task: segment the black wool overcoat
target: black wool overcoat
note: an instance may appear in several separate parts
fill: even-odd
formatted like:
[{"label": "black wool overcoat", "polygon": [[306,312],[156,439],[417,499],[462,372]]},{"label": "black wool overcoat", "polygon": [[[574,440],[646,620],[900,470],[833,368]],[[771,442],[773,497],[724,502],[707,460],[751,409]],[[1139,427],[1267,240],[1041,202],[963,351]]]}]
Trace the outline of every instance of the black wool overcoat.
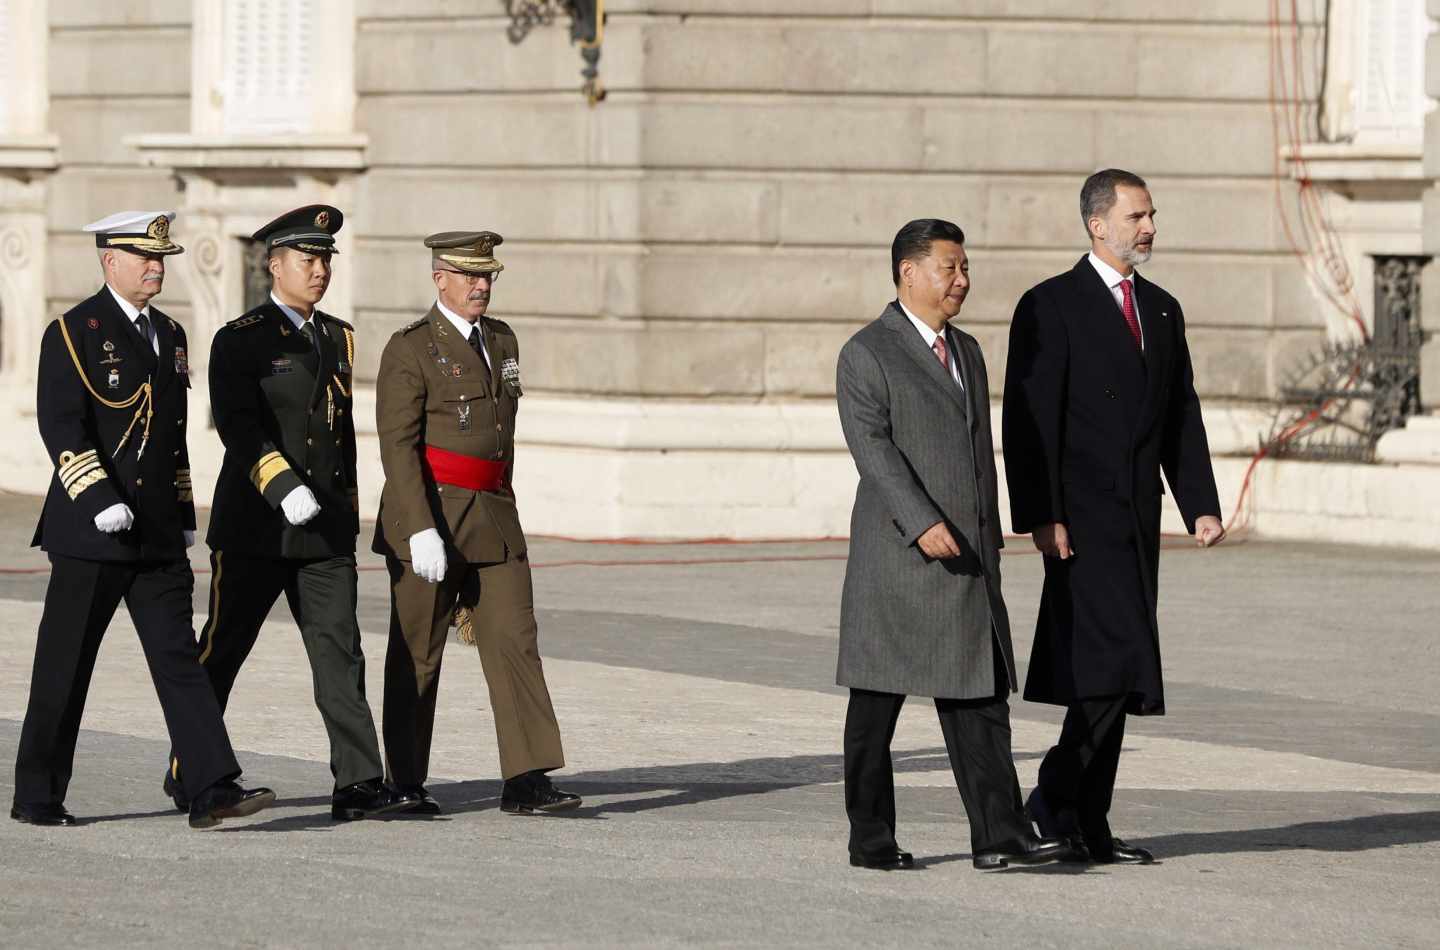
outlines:
[{"label": "black wool overcoat", "polygon": [[1003,409],[1003,447],[1014,530],[1022,534],[1056,521],[1067,526],[1076,555],[1065,561],[1046,557],[1042,599],[1024,696],[1032,701],[1065,705],[1078,699],[1126,695],[1131,713],[1162,715],[1165,709],[1156,609],[1163,471],[1191,533],[1198,516],[1221,514],[1180,306],[1173,296],[1137,274],[1133,282],[1146,348],[1139,350],[1108,287],[1084,256],[1073,269],[1032,287],[1019,301],[1011,327]]}]

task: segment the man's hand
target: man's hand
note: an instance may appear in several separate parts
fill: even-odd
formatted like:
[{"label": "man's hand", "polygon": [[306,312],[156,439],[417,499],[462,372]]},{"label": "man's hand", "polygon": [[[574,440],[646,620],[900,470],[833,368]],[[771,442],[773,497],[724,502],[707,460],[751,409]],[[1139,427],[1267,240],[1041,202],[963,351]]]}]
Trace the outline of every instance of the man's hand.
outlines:
[{"label": "man's hand", "polygon": [[133,513],[129,507],[123,503],[117,503],[98,513],[94,518],[94,523],[97,529],[106,534],[114,534],[129,529],[133,524],[134,518]]},{"label": "man's hand", "polygon": [[447,569],[447,560],[443,541],[437,529],[432,528],[420,531],[411,536],[409,540],[412,569],[417,576],[430,583],[437,584],[444,579]]},{"label": "man's hand", "polygon": [[313,519],[320,512],[320,506],[312,491],[306,486],[302,485],[294,489],[284,497],[281,503],[282,511],[285,517],[292,525],[299,526],[304,524]]},{"label": "man's hand", "polygon": [[959,547],[943,521],[933,525],[922,534],[917,540],[917,545],[923,553],[932,558],[939,559],[958,557],[961,553]]},{"label": "man's hand", "polygon": [[1071,545],[1068,530],[1063,523],[1053,523],[1035,528],[1032,534],[1033,543],[1043,555],[1057,558],[1065,561],[1076,554]]},{"label": "man's hand", "polygon": [[1195,531],[1198,547],[1211,547],[1220,543],[1225,539],[1227,533],[1222,523],[1218,517],[1211,515],[1207,515],[1197,518]]}]

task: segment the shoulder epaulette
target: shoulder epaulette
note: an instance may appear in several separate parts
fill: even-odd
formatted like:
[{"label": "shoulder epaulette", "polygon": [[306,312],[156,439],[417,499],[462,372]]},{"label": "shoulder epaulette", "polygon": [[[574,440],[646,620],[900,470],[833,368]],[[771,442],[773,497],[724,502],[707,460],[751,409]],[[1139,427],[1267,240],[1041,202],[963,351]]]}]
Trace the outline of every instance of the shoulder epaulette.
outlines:
[{"label": "shoulder epaulette", "polygon": [[406,334],[424,325],[428,322],[428,318],[423,317],[399,329],[397,333],[402,334]]},{"label": "shoulder epaulette", "polygon": [[264,313],[250,313],[235,319],[225,324],[225,328],[234,329],[240,329],[253,326],[263,322],[264,318]]},{"label": "shoulder epaulette", "polygon": [[354,326],[346,321],[322,311],[316,311],[323,318],[348,330],[354,331]]}]

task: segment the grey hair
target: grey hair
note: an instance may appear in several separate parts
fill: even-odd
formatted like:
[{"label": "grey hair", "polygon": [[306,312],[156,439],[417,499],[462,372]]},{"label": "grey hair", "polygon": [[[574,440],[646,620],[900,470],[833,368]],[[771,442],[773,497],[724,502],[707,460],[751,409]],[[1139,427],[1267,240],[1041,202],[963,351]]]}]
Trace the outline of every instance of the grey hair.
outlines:
[{"label": "grey hair", "polygon": [[1090,232],[1088,222],[1093,217],[1104,217],[1114,205],[1117,199],[1117,187],[1122,186],[1134,187],[1149,190],[1146,181],[1138,175],[1121,169],[1109,168],[1100,170],[1088,177],[1082,187],[1080,195],[1080,207],[1082,222],[1088,236]]}]

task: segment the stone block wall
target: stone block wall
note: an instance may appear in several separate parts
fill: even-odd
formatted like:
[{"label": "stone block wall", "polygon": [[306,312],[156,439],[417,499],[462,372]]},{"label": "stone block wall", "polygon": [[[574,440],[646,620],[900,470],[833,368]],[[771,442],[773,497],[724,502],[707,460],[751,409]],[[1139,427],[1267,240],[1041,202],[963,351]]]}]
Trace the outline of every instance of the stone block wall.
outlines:
[{"label": "stone block wall", "polygon": [[[46,281],[50,305],[44,323],[96,291],[102,282],[91,238],[78,232],[83,225],[122,208],[175,209],[182,203],[177,184],[169,173],[140,167],[135,151],[121,140],[145,132],[185,131],[188,127],[190,102],[190,4],[184,0],[107,0],[103,4],[76,0],[49,0],[50,43],[49,56],[50,126],[59,141],[59,167],[49,179],[48,220],[50,243]],[[171,268],[159,306],[172,316],[188,323],[190,292],[178,268]],[[183,235],[183,220],[176,233]]]},{"label": "stone block wall", "polygon": [[[1267,397],[1296,345],[1309,349],[1325,326],[1277,222],[1269,88],[1267,8],[1247,0],[1139,8],[1106,0],[935,0],[802,0],[784,5],[736,0],[611,0],[601,70],[610,98],[592,110],[577,93],[579,58],[560,25],[536,31],[517,47],[505,39],[505,20],[463,3],[434,0],[399,7],[374,0],[358,4],[357,123],[372,143],[359,201],[357,319],[373,340],[426,307],[431,294],[420,237],[432,229],[485,226],[504,233],[507,268],[493,307],[522,333],[530,385],[539,393],[616,397],[719,397],[772,400],[828,397],[840,343],[891,298],[887,244],[900,224],[922,214],[954,218],[968,233],[976,286],[959,321],[983,341],[998,391],[1010,310],[1025,287],[1073,263],[1086,245],[1076,200],[1083,176],[1102,165],[1126,166],[1150,178],[1161,211],[1159,253],[1145,272],[1174,291],[1185,305],[1205,396],[1249,402]],[[1319,4],[1306,2],[1306,42],[1314,39]]]}]

